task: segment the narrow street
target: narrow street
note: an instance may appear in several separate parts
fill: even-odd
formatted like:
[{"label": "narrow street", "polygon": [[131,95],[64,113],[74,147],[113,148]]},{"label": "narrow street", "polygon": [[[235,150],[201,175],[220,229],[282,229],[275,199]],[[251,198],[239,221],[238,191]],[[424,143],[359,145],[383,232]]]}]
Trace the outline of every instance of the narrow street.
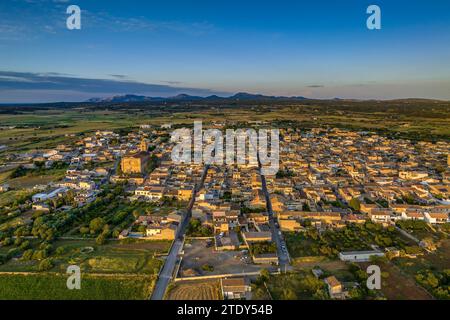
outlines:
[{"label": "narrow street", "polygon": [[184,237],[186,230],[188,224],[191,216],[191,212],[194,204],[196,196],[198,192],[203,186],[209,167],[209,165],[206,165],[202,174],[201,180],[199,184],[194,187],[193,194],[186,211],[184,215],[176,237],[171,247],[157,281],[153,292],[150,300],[162,300],[173,275],[177,261],[179,255],[183,247],[184,243]]},{"label": "narrow street", "polygon": [[290,270],[290,259],[286,244],[284,241],[280,228],[276,224],[269,193],[265,177],[261,172],[262,166],[259,157],[259,152],[258,154],[258,161],[259,173],[261,178],[262,190],[265,196],[266,202],[266,206],[269,217],[269,223],[273,241],[274,241],[277,247],[277,252],[279,263],[279,267],[281,272],[285,272]]},{"label": "narrow street", "polygon": [[[282,237],[280,228],[275,224],[275,218],[273,212],[269,193],[267,189],[267,186],[265,178],[260,172],[261,175],[262,189],[265,195],[267,211],[269,215],[269,223],[272,235],[273,240],[276,244],[280,270],[282,272],[288,271],[290,268],[290,260],[289,253],[287,252],[287,248],[283,238]],[[286,249],[283,251],[283,245]]]}]

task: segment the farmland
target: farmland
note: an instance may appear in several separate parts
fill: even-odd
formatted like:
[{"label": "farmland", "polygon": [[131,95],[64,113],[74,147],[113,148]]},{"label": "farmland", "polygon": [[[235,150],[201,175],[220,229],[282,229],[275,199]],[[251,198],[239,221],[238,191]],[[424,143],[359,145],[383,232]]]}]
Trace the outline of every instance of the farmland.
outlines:
[{"label": "farmland", "polygon": [[269,291],[274,300],[291,300],[328,299],[325,283],[306,271],[298,271],[300,272],[275,275],[270,275],[266,282]]},{"label": "farmland", "polygon": [[406,248],[415,244],[402,236],[393,228],[385,228],[371,222],[366,222],[365,224],[359,225],[355,224],[346,226],[340,230],[328,230],[322,234],[313,229],[309,229],[303,233],[286,233],[286,239],[288,247],[292,257],[317,256],[326,256],[331,258],[336,257],[339,251],[364,250],[369,250],[371,245],[375,244],[381,247],[388,247],[394,245],[400,248]]},{"label": "farmland", "polygon": [[[425,289],[421,287],[415,282],[414,278],[404,273],[397,267],[394,264],[387,262],[379,264],[382,273],[382,277],[381,290],[384,296],[389,300],[428,300],[433,299],[432,295],[428,293]],[[364,264],[364,268],[368,266],[370,264]]]},{"label": "farmland", "polygon": [[66,285],[67,275],[45,274],[27,274],[23,275],[11,274],[0,274],[0,281],[1,285],[0,296],[0,300],[10,300],[14,299],[23,300],[90,300],[94,299],[105,300],[141,300],[145,299],[149,296],[154,285],[155,277],[145,276],[119,276],[81,275],[81,290],[68,290]]},{"label": "farmland", "polygon": [[220,286],[220,282],[216,280],[214,281],[205,281],[201,282],[197,281],[188,281],[175,283],[172,288],[170,288],[168,295],[168,300],[217,300],[221,299]]},{"label": "farmland", "polygon": [[0,130],[0,145],[5,145],[14,150],[30,150],[40,148],[50,148],[63,143],[72,143],[75,135],[81,135],[97,130],[108,130],[135,127],[140,124],[147,123],[158,124],[169,122],[176,124],[191,123],[196,119],[207,121],[214,121],[226,119],[231,121],[269,121],[274,124],[288,124],[305,128],[316,126],[330,126],[361,130],[373,130],[382,133],[414,139],[425,139],[430,140],[438,138],[450,139],[448,102],[442,102],[423,100],[396,100],[383,103],[379,101],[347,101],[307,100],[303,102],[260,102],[248,101],[237,104],[233,103],[220,104],[221,110],[217,111],[215,103],[200,103],[196,105],[180,103],[176,106],[163,106],[148,104],[114,104],[102,106],[87,104],[68,106],[51,105],[24,107],[11,107],[3,106],[0,116],[0,123],[11,128]]},{"label": "farmland", "polygon": [[[53,246],[53,253],[50,253],[54,266],[50,271],[64,273],[68,266],[75,264],[80,266],[82,272],[86,272],[92,274],[98,273],[135,274],[145,274],[150,275],[158,273],[163,261],[154,254],[165,253],[171,243],[164,241],[135,243],[125,244],[118,242],[113,242],[102,246],[96,245],[94,240],[57,240]],[[28,261],[20,259],[12,259],[5,264],[0,266],[0,271],[7,272],[15,271],[34,272],[38,270],[39,262],[34,260]],[[84,250],[92,247],[92,251]]]}]

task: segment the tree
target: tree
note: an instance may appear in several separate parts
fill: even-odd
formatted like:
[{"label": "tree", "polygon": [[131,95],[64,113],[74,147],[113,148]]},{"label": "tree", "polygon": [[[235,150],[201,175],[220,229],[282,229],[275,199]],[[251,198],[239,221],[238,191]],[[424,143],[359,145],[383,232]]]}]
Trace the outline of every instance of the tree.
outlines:
[{"label": "tree", "polygon": [[89,233],[90,230],[89,227],[80,227],[79,232],[84,235]]},{"label": "tree", "polygon": [[34,251],[31,249],[29,249],[25,251],[22,256],[22,260],[23,260],[27,261],[32,259]]},{"label": "tree", "polygon": [[360,206],[361,204],[359,200],[360,199],[354,198],[350,200],[349,205],[352,208],[357,211],[361,210],[360,209]]},{"label": "tree", "polygon": [[214,267],[213,266],[208,264],[205,264],[201,266],[202,270],[209,272],[210,272],[214,271]]},{"label": "tree", "polygon": [[95,218],[92,220],[91,221],[89,227],[90,225],[90,230],[92,234],[94,234],[98,232],[103,229],[104,225],[105,227],[105,222],[103,218],[99,217],[100,218]]},{"label": "tree", "polygon": [[42,260],[46,258],[47,258],[47,252],[44,250],[38,250],[33,253],[33,260]]},{"label": "tree", "polygon": [[45,271],[49,270],[54,267],[53,263],[51,259],[45,259],[41,261],[38,267],[39,271]]},{"label": "tree", "polygon": [[13,244],[13,242],[12,238],[8,237],[7,237],[2,241],[2,245],[5,246],[9,246]]},{"label": "tree", "polygon": [[137,220],[141,214],[138,210],[133,210],[133,213],[132,213],[135,219]]},{"label": "tree", "polygon": [[10,259],[15,257],[19,255],[21,251],[20,250],[19,248],[13,248],[9,250],[7,256]]},{"label": "tree", "polygon": [[114,238],[118,238],[120,234],[120,230],[116,229],[112,232],[112,237]]},{"label": "tree", "polygon": [[23,239],[21,237],[17,237],[15,241],[14,240],[14,245],[16,246],[20,246],[21,242],[22,244]]},{"label": "tree", "polygon": [[287,289],[283,289],[282,296],[282,300],[298,300],[297,294],[296,294],[294,290],[290,288],[285,288]]},{"label": "tree", "polygon": [[25,250],[29,248],[30,246],[30,241],[27,240],[27,241],[22,242],[19,248],[22,250]]},{"label": "tree", "polygon": [[106,242],[106,238],[103,233],[99,235],[96,239],[96,244],[101,245],[105,244]]},{"label": "tree", "polygon": [[64,246],[61,246],[57,248],[55,252],[56,252],[57,255],[63,255],[65,253],[66,249]]},{"label": "tree", "polygon": [[436,250],[436,246],[432,238],[430,237],[426,237],[420,242],[420,246],[421,246],[431,251],[435,251]]},{"label": "tree", "polygon": [[268,270],[266,269],[262,269],[260,272],[260,277],[263,281],[267,281],[270,277],[270,274]]}]

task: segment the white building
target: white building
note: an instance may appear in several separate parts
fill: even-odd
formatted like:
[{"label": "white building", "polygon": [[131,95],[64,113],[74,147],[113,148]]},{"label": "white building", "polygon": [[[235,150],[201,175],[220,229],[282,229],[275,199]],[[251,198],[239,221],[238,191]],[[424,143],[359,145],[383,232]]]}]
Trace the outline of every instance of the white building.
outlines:
[{"label": "white building", "polygon": [[66,193],[67,189],[65,188],[59,188],[47,193],[39,193],[32,196],[32,201],[35,202],[42,202],[56,198],[61,194],[62,194]]},{"label": "white building", "polygon": [[426,221],[431,224],[441,224],[449,222],[449,215],[446,213],[428,212],[424,212],[425,220]]},{"label": "white building", "polygon": [[370,261],[371,256],[377,256],[381,257],[385,256],[383,252],[375,251],[351,251],[347,252],[340,252],[339,255],[340,260],[344,261],[353,262],[365,262]]}]

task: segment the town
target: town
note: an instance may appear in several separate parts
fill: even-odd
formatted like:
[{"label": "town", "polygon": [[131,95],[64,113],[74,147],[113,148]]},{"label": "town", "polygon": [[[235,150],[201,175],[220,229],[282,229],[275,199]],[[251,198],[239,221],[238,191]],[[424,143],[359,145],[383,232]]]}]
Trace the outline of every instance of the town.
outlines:
[{"label": "town", "polygon": [[[170,159],[176,142],[169,139],[175,125],[169,122],[161,124],[143,124],[132,130],[98,130],[88,134],[70,136],[72,143],[59,144],[55,148],[3,153],[5,174],[0,189],[0,273],[19,270],[47,274],[64,272],[68,265],[79,264],[83,272],[89,274],[84,281],[94,281],[103,274],[119,273],[118,285],[124,285],[128,273],[140,274],[145,280],[136,291],[141,298],[162,299],[369,299],[395,298],[402,294],[416,295],[422,298],[449,298],[444,280],[449,258],[441,250],[448,250],[447,238],[450,227],[450,143],[445,141],[431,142],[386,137],[372,131],[320,127],[308,128],[278,126],[280,137],[279,171],[274,174],[263,174],[264,164],[251,160],[248,153],[245,162],[230,164],[175,163]],[[370,264],[380,265],[384,284],[403,281],[410,289],[369,290],[365,285],[365,268]],[[226,120],[204,123],[205,128],[219,130],[239,126],[239,122]],[[260,121],[251,124],[256,129],[270,129],[272,123]],[[410,266],[419,262],[427,268],[414,272]],[[430,261],[443,265],[443,269],[432,265]]]}]

